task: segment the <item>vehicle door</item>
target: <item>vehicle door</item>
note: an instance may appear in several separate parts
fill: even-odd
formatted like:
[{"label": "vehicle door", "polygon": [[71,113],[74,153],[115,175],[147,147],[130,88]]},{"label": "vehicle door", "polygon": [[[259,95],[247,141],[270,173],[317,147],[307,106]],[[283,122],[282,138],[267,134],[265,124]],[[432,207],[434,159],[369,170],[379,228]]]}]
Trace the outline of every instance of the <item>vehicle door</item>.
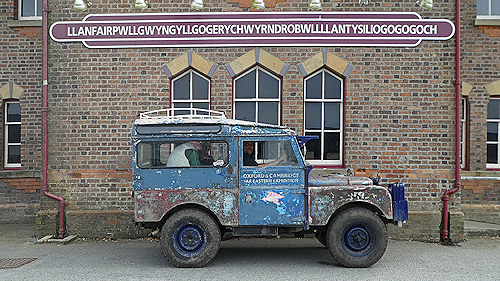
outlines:
[{"label": "vehicle door", "polygon": [[[302,157],[297,157],[300,153],[296,140],[291,136],[262,138],[251,137],[240,137],[238,142],[239,180],[239,225],[303,225],[305,221],[305,170]],[[254,148],[249,152],[251,144]]]}]

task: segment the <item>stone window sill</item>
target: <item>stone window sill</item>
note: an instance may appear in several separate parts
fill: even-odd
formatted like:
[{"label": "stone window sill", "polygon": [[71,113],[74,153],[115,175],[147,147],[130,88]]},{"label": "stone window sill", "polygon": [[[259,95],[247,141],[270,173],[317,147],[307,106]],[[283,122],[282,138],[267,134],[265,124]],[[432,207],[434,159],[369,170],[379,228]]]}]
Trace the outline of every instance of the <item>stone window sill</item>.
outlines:
[{"label": "stone window sill", "polygon": [[37,178],[41,177],[41,172],[39,171],[32,171],[4,170],[5,171],[0,171],[0,177],[1,179],[10,178]]},{"label": "stone window sill", "polygon": [[42,20],[9,20],[7,23],[8,27],[41,27],[42,25]]},{"label": "stone window sill", "polygon": [[476,26],[500,26],[500,19],[475,19],[474,24]]}]

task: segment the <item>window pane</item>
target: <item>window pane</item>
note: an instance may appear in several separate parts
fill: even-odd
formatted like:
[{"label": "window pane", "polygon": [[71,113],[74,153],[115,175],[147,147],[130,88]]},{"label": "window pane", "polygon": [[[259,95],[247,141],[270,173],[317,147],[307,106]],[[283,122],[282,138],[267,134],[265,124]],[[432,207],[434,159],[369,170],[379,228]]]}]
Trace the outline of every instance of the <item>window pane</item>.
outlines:
[{"label": "window pane", "polygon": [[341,97],[341,81],[327,72],[325,72],[325,89],[324,98],[327,99],[340,99]]},{"label": "window pane", "polygon": [[235,97],[236,99],[243,98],[255,98],[256,92],[256,70],[253,70],[235,81]]},{"label": "window pane", "polygon": [[[137,153],[137,165],[142,168],[164,168],[169,167],[194,166],[213,166],[214,164],[218,166],[227,166],[229,151],[227,143],[218,141],[195,141],[196,144],[189,144],[185,141],[178,141],[176,142],[142,142],[138,144],[136,149]],[[188,154],[190,151],[191,153],[194,149],[197,154]],[[176,158],[173,158],[169,160],[171,156]]]},{"label": "window pane", "polygon": [[43,1],[41,0],[37,0],[37,7],[36,16],[41,16],[42,14],[42,5]]},{"label": "window pane", "polygon": [[197,74],[193,72],[192,74],[193,78],[193,99],[196,100],[208,100],[209,84],[207,80]]},{"label": "window pane", "polygon": [[324,154],[324,159],[322,160],[339,160],[340,158],[340,133],[325,133]]},{"label": "window pane", "polygon": [[8,148],[8,163],[21,163],[21,146],[19,145],[9,145]]},{"label": "window pane", "polygon": [[261,123],[271,124],[278,125],[278,102],[261,102],[259,103],[258,104],[258,122]]},{"label": "window pane", "polygon": [[22,0],[22,16],[25,17],[35,16],[35,0]]},{"label": "window pane", "polygon": [[327,130],[336,130],[340,129],[340,118],[341,114],[340,109],[340,103],[324,103],[325,116],[324,121],[324,129]]},{"label": "window pane", "polygon": [[10,103],[6,103],[7,107],[7,122],[21,122],[21,111],[20,104],[18,103],[12,103],[8,102]]},{"label": "window pane", "polygon": [[306,102],[305,107],[305,129],[321,129],[322,117],[322,108],[321,103]]},{"label": "window pane", "polygon": [[497,164],[498,162],[498,146],[495,144],[488,144],[487,147],[487,163]]},{"label": "window pane", "polygon": [[[192,104],[188,103],[173,103],[173,108],[191,108],[190,105]],[[188,110],[175,110],[174,113],[174,115],[186,115],[190,113]]]},{"label": "window pane", "polygon": [[489,0],[477,0],[477,15],[489,15]]},{"label": "window pane", "polygon": [[276,78],[261,70],[259,70],[259,98],[279,98],[279,82]]},{"label": "window pane", "polygon": [[310,140],[305,144],[306,148],[306,152],[305,157],[308,160],[321,160],[321,133],[317,132],[319,133],[306,133],[306,136],[317,136],[320,138],[318,139],[314,139]]},{"label": "window pane", "polygon": [[492,0],[491,3],[491,15],[500,15],[500,1],[496,0]]},{"label": "window pane", "polygon": [[235,119],[255,122],[256,121],[255,110],[256,105],[255,102],[235,102]]},{"label": "window pane", "polygon": [[494,122],[488,122],[487,125],[487,141],[498,141],[498,123]]},{"label": "window pane", "polygon": [[190,98],[190,73],[187,73],[187,74],[181,77],[174,81],[174,91],[173,96],[174,100],[189,100]]},{"label": "window pane", "polygon": [[322,97],[322,72],[320,72],[306,81],[306,99],[321,99]]},{"label": "window pane", "polygon": [[[195,103],[191,104],[193,105],[192,107],[194,108],[209,109],[209,103],[203,103],[199,102],[201,103]],[[200,114],[199,112],[198,114]]]},{"label": "window pane", "polygon": [[500,119],[500,100],[498,99],[490,99],[488,105],[488,114],[487,118],[490,119]]},{"label": "window pane", "polygon": [[8,143],[20,143],[21,141],[20,134],[21,136],[21,125],[9,125],[8,128]]}]

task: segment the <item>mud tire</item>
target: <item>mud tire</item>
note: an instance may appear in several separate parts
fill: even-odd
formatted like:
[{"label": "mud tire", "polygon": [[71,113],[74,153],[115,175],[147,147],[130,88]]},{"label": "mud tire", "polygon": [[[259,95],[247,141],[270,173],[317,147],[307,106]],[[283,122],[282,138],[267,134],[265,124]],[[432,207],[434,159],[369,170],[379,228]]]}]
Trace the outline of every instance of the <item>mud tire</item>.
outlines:
[{"label": "mud tire", "polygon": [[202,267],[212,260],[216,255],[220,247],[221,237],[221,232],[219,227],[215,220],[207,213],[198,209],[184,209],[175,213],[168,218],[162,228],[160,242],[164,254],[171,263],[176,267],[191,268]]},{"label": "mud tire", "polygon": [[356,207],[345,210],[333,219],[329,226],[327,234],[327,246],[334,259],[343,266],[350,267],[369,267],[378,261],[383,255],[387,247],[388,237],[386,226],[378,215],[368,209]]}]

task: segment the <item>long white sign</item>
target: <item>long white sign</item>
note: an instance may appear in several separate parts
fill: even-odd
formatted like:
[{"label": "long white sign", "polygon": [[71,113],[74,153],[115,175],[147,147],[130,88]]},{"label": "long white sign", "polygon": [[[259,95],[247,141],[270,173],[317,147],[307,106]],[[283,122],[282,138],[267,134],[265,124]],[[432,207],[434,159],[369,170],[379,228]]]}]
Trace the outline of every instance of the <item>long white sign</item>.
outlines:
[{"label": "long white sign", "polygon": [[59,42],[69,42],[80,41],[90,48],[142,47],[207,46],[363,46],[416,46],[423,40],[446,40],[452,37],[455,31],[454,25],[448,20],[436,20],[422,19],[415,13],[322,13],[232,13],[132,14],[100,15],[89,15],[80,22],[56,22],[49,28],[52,39]]}]

